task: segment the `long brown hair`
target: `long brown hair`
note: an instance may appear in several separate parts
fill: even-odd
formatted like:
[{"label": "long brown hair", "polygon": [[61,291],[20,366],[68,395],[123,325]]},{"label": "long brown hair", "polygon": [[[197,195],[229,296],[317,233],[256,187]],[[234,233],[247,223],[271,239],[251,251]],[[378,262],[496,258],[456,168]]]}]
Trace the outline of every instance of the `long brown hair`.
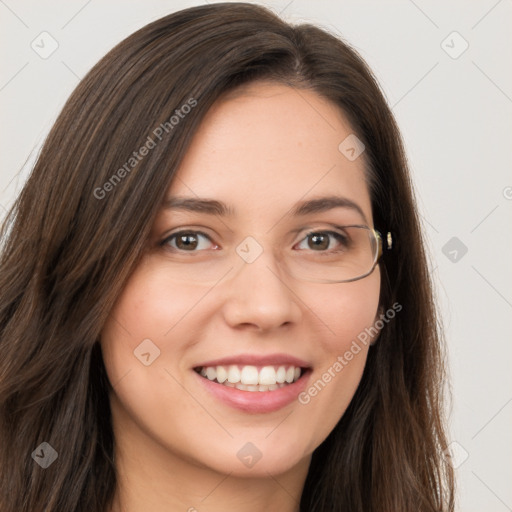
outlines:
[{"label": "long brown hair", "polygon": [[[154,219],[179,164],[206,111],[223,92],[258,79],[272,80],[298,88],[309,88],[339,107],[366,148],[365,157],[375,227],[394,234],[394,248],[381,260],[381,305],[386,309],[397,301],[404,309],[386,325],[370,351],[363,377],[351,404],[330,435],[314,453],[301,500],[301,512],[360,511],[451,511],[454,507],[453,471],[440,454],[446,445],[442,398],[444,373],[442,332],[436,312],[421,230],[399,129],[370,69],[347,43],[310,24],[289,25],[265,8],[245,3],[222,3],[188,8],[152,22],[121,42],[94,66],[70,97],[49,134],[31,174],[2,227],[0,263],[0,507],[3,512],[105,512],[112,502],[116,481],[108,390],[112,387],[106,375],[98,340],[106,318],[143,252]],[[32,454],[45,441],[58,453],[55,462],[43,470]],[[151,139],[155,144],[144,156],[133,154]]]}]

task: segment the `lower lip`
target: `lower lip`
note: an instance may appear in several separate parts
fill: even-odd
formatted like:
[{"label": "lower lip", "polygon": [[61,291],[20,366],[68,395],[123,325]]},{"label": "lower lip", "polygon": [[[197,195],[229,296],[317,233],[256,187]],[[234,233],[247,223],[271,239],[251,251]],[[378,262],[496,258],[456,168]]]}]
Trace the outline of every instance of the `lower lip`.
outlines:
[{"label": "lower lip", "polygon": [[300,393],[305,389],[312,369],[307,369],[296,382],[287,385],[281,388],[271,391],[243,391],[220,384],[203,377],[193,370],[194,373],[208,392],[225,404],[248,413],[267,413],[279,410],[295,401]]}]

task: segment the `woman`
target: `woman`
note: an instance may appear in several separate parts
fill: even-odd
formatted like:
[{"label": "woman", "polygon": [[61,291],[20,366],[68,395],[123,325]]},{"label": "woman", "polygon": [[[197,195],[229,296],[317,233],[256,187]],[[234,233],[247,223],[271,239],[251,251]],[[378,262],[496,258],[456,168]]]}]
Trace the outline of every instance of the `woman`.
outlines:
[{"label": "woman", "polygon": [[453,511],[453,470],[441,455],[447,444],[442,414],[442,345],[415,203],[399,132],[370,69],[346,43],[309,24],[290,26],[263,7],[238,2],[189,8],[152,22],[119,44],[90,71],[69,99],[47,139],[33,170],[2,231],[0,325],[1,511],[159,512],[164,510],[399,511]]}]

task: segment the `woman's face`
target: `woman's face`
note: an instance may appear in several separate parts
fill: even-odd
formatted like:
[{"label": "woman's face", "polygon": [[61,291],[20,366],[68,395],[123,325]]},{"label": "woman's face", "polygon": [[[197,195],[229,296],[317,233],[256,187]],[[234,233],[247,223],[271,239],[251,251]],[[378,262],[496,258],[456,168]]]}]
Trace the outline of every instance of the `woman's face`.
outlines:
[{"label": "woman's face", "polygon": [[[338,147],[353,131],[337,108],[313,92],[260,81],[245,87],[241,94],[226,96],[208,111],[166,197],[217,200],[232,212],[225,215],[180,207],[162,209],[154,223],[149,250],[129,280],[102,332],[101,342],[107,373],[114,388],[111,398],[114,432],[118,448],[152,454],[163,461],[180,461],[224,473],[257,476],[274,475],[308,463],[311,454],[335,427],[355,393],[366,361],[369,344],[353,343],[377,318],[380,278],[378,265],[370,275],[354,282],[329,284],[303,281],[290,277],[279,263],[281,254],[298,254],[297,250],[314,251],[306,236],[310,227],[357,224],[373,226],[370,199],[363,169],[363,158],[347,158]],[[291,214],[298,203],[327,196],[338,196],[356,203],[361,209],[340,206],[299,216]],[[167,238],[180,230],[189,230],[189,236]],[[219,263],[227,253],[236,256],[223,264]],[[285,382],[297,378],[300,366],[302,376],[294,383]],[[336,247],[336,238],[327,247]]]}]

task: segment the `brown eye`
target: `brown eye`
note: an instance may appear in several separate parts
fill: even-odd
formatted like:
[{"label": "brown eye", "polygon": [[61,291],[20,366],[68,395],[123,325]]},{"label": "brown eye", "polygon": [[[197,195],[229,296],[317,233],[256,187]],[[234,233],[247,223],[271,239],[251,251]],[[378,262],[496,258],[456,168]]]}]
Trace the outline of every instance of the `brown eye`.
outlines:
[{"label": "brown eye", "polygon": [[[161,245],[175,250],[189,252],[196,252],[196,250],[204,250],[209,248],[208,246],[211,241],[207,235],[203,233],[195,231],[181,231],[171,235],[164,240]],[[210,241],[204,243],[203,239]]]},{"label": "brown eye", "polygon": [[319,252],[328,250],[344,248],[348,246],[348,239],[340,233],[331,231],[320,231],[308,233],[301,243],[302,244],[307,240],[307,247],[300,247],[303,249],[310,249]]}]

